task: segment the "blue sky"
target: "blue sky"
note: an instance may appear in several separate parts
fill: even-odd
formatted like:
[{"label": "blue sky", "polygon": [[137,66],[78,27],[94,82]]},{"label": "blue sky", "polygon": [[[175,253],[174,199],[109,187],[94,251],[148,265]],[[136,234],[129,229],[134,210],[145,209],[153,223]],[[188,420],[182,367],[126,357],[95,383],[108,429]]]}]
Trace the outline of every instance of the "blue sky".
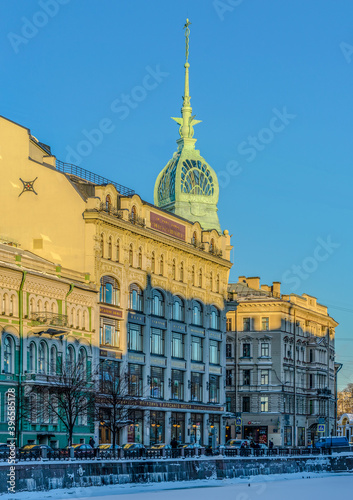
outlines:
[{"label": "blue sky", "polygon": [[352,260],[353,250],[352,209],[353,62],[353,3],[349,0],[267,0],[208,0],[148,1],[47,0],[25,1],[2,0],[0,7],[1,59],[0,72],[0,114],[28,127],[39,140],[50,145],[58,159],[70,161],[134,189],[147,201],[152,201],[155,178],[175,151],[178,128],[169,116],[179,116],[182,102],[185,48],[182,28],[186,17],[191,19],[190,54],[190,88],[193,110],[202,123],[195,127],[198,149],[220,176],[219,216],[222,228],[233,234],[234,260],[231,279],[236,280],[239,275],[260,276],[263,283],[281,280],[283,293],[307,293],[317,297],[340,324],[337,330],[337,361],[345,363],[339,381],[341,387],[353,381],[353,311]]}]

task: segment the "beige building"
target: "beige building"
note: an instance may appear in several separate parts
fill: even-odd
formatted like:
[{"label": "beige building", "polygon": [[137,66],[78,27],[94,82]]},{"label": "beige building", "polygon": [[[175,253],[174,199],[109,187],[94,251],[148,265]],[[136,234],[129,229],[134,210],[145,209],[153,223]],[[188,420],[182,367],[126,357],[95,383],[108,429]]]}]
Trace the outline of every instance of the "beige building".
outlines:
[{"label": "beige building", "polygon": [[335,430],[335,375],[334,360],[335,354],[334,339],[337,322],[329,316],[326,306],[319,304],[316,298],[309,295],[281,295],[280,282],[274,282],[271,286],[261,285],[259,277],[247,278],[242,275],[237,283],[231,283],[228,288],[227,323],[227,343],[226,347],[227,367],[226,376],[227,410],[233,412],[239,421],[230,418],[227,423],[227,437],[249,437],[258,442],[268,443],[270,439],[277,445],[290,446],[294,445],[303,446],[318,436],[329,435]]}]

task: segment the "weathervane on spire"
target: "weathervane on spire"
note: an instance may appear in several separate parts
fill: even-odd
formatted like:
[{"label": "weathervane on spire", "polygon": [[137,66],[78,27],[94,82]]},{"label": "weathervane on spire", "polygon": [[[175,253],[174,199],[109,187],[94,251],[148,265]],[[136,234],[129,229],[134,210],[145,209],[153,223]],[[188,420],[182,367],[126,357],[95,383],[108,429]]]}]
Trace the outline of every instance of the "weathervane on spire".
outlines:
[{"label": "weathervane on spire", "polygon": [[190,32],[189,25],[192,25],[187,17],[184,27],[185,31],[186,43],[186,63],[188,62],[189,50],[189,38]]}]

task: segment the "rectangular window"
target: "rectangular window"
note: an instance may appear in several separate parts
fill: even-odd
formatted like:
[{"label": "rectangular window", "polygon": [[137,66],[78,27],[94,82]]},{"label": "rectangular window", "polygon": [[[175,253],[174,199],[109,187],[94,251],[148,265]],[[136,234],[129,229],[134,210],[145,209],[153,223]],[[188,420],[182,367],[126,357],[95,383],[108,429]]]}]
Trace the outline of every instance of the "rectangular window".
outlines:
[{"label": "rectangular window", "polygon": [[232,323],[231,318],[227,318],[226,321],[226,331],[232,331]]},{"label": "rectangular window", "polygon": [[192,336],[191,339],[191,360],[193,361],[197,361],[202,362],[202,339],[198,337]]},{"label": "rectangular window", "polygon": [[226,346],[226,356],[227,358],[231,358],[232,356],[232,345],[229,343],[227,343]]},{"label": "rectangular window", "polygon": [[261,408],[261,412],[268,412],[269,410],[269,400],[268,396],[261,396],[260,401]]},{"label": "rectangular window", "polygon": [[158,329],[154,328],[151,328],[150,346],[150,350],[151,354],[164,355],[164,334],[163,330]]},{"label": "rectangular window", "polygon": [[209,402],[212,403],[219,403],[219,379],[220,377],[213,375],[212,374],[209,378]]},{"label": "rectangular window", "polygon": [[262,317],[262,330],[264,331],[268,331],[269,329],[269,317]]},{"label": "rectangular window", "polygon": [[232,370],[226,370],[226,384],[227,386],[231,386],[232,384]]},{"label": "rectangular window", "polygon": [[201,402],[202,400],[202,374],[193,372],[191,372],[191,400],[194,401]]},{"label": "rectangular window", "polygon": [[250,385],[250,370],[243,370],[243,385]]},{"label": "rectangular window", "polygon": [[132,324],[128,324],[128,348],[129,350],[142,352],[143,350],[143,341],[142,326],[140,325]]},{"label": "rectangular window", "polygon": [[102,317],[100,319],[100,346],[106,346],[119,347],[120,343],[120,322],[116,320],[108,318]]},{"label": "rectangular window", "polygon": [[314,378],[313,374],[309,374],[309,388],[313,388],[314,386]]},{"label": "rectangular window", "polygon": [[175,400],[183,401],[184,397],[184,372],[180,370],[173,370],[172,368],[171,375],[171,398]]},{"label": "rectangular window", "polygon": [[244,396],[242,399],[242,412],[247,413],[251,412],[250,411],[250,396]]},{"label": "rectangular window", "polygon": [[250,358],[250,343],[244,343],[243,346],[243,354],[242,352],[243,357]]},{"label": "rectangular window", "polygon": [[227,412],[231,412],[231,397],[227,396],[226,399],[226,410]]},{"label": "rectangular window", "polygon": [[261,357],[269,357],[269,343],[261,343]]},{"label": "rectangular window", "polygon": [[154,398],[163,399],[164,395],[164,369],[157,367],[151,367],[151,397]]},{"label": "rectangular window", "polygon": [[142,375],[142,366],[137,364],[129,364],[128,368],[129,370],[129,395],[132,396],[142,396],[142,382],[143,384]]},{"label": "rectangular window", "polygon": [[250,331],[250,318],[248,317],[244,318],[243,319],[243,331]]},{"label": "rectangular window", "polygon": [[269,370],[261,370],[261,385],[268,385],[269,383]]},{"label": "rectangular window", "polygon": [[171,353],[172,357],[179,358],[184,358],[184,341],[183,334],[174,332],[172,334],[172,340]]},{"label": "rectangular window", "polygon": [[305,446],[305,427],[298,427],[298,446]]},{"label": "rectangular window", "polygon": [[220,357],[219,342],[215,340],[210,340],[209,343],[209,362],[212,364],[219,364],[220,362]]}]

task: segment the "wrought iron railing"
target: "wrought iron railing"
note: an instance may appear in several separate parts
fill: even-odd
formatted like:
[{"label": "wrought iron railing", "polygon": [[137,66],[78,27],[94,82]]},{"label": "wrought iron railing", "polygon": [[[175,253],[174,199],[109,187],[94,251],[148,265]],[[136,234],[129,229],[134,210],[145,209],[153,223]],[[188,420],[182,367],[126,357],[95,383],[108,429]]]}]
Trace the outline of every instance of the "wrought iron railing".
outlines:
[{"label": "wrought iron railing", "polygon": [[130,213],[129,216],[129,220],[132,224],[139,225],[143,227],[145,227],[146,224],[145,219],[142,218],[138,216],[133,213]]},{"label": "wrought iron railing", "polygon": [[123,210],[118,210],[112,207],[112,206],[102,202],[100,205],[99,211],[102,211],[110,215],[112,215],[120,219],[123,219],[124,217],[124,212],[127,212]]},{"label": "wrought iron railing", "polygon": [[68,315],[58,314],[54,313],[45,311],[38,311],[40,312],[31,313],[29,317],[30,320],[40,325],[56,326],[63,327],[68,327]]},{"label": "wrought iron railing", "polygon": [[69,174],[88,181],[94,184],[99,185],[103,185],[110,184],[114,185],[119,193],[124,196],[132,196],[136,192],[131,189],[106,178],[97,174],[93,173],[78,166],[68,163],[63,162],[59,160],[56,160],[56,169],[61,172]]}]

